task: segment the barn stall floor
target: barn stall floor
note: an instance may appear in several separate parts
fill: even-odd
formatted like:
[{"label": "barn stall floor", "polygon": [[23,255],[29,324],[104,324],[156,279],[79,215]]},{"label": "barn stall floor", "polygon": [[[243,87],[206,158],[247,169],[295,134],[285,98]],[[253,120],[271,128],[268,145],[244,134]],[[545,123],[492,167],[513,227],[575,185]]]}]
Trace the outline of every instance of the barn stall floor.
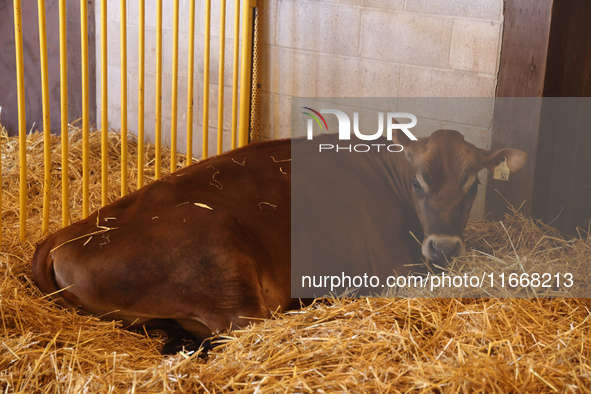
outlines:
[{"label": "barn stall floor", "polygon": [[[0,346],[0,389],[6,393],[54,393],[217,392],[238,391],[264,393],[274,392],[591,392],[590,341],[591,322],[589,301],[582,299],[545,299],[369,298],[353,300],[329,300],[302,310],[278,315],[243,329],[224,334],[225,343],[211,351],[207,359],[181,354],[163,357],[158,353],[163,340],[122,330],[113,322],[106,322],[58,307],[42,295],[32,282],[30,263],[35,244],[41,239],[40,229],[42,206],[42,139],[38,133],[28,136],[28,239],[22,243],[18,236],[18,142],[2,135],[2,242],[0,280],[1,341]],[[467,231],[468,255],[457,263],[512,266],[516,263],[560,261],[591,266],[591,243],[584,232],[579,240],[565,241],[551,228],[529,220],[515,212],[500,224],[482,220],[470,222]],[[79,130],[73,129],[70,135],[70,171],[72,220],[79,219],[81,200],[81,143]],[[59,137],[52,138],[53,181],[50,231],[58,230],[61,223]],[[100,197],[99,135],[91,135],[91,196],[93,207],[97,207]],[[117,198],[119,191],[119,135],[109,136],[112,199]],[[130,143],[130,186],[135,187],[136,144]],[[145,161],[151,165],[154,155],[153,147],[148,147]],[[169,168],[169,154],[166,150],[163,168]],[[147,171],[148,180],[153,176],[153,171]],[[440,292],[441,297],[453,296]]]}]

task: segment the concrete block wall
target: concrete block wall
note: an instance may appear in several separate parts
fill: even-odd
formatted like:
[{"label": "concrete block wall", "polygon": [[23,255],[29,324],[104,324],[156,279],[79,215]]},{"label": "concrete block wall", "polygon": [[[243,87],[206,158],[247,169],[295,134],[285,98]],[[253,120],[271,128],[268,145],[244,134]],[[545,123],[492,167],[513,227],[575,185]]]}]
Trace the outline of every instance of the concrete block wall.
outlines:
[{"label": "concrete block wall", "polygon": [[[263,66],[261,127],[268,139],[290,137],[291,97],[494,97],[499,64],[502,30],[503,0],[279,0],[264,2]],[[425,136],[440,128],[456,129],[464,134],[467,140],[482,148],[489,148],[492,107],[490,115],[476,125],[451,122],[447,120],[419,118],[419,126],[412,131],[418,136]],[[484,211],[484,186],[482,186],[470,216],[482,218]],[[480,174],[482,185],[486,184],[488,174],[484,170]]]},{"label": "concrete block wall", "polygon": [[[263,16],[265,28],[263,40],[263,127],[267,138],[289,137],[290,96],[310,97],[491,97],[495,94],[502,28],[502,0],[279,0],[265,2]],[[481,148],[488,147],[488,139],[480,129],[471,130],[462,127]],[[455,126],[446,122],[447,127]]]}]

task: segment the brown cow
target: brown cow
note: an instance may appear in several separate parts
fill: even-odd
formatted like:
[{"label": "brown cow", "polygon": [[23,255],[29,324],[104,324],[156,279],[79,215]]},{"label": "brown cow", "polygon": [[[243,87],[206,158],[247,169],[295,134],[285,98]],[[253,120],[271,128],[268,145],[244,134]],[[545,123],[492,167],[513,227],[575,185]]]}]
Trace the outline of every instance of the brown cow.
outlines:
[{"label": "brown cow", "polygon": [[[169,336],[191,335],[200,340],[211,336],[212,331],[247,325],[250,319],[244,317],[265,318],[271,316],[271,311],[298,308],[301,303],[291,297],[290,264],[291,140],[280,140],[254,144],[205,160],[176,172],[102,208],[88,217],[51,235],[39,245],[33,259],[34,280],[43,292],[52,293],[61,289],[59,301],[62,305],[79,307],[85,312],[122,320],[126,325],[168,328]],[[391,183],[388,187],[389,196],[401,212],[391,211],[386,214],[399,219],[392,222],[397,228],[387,229],[392,241],[401,249],[399,260],[392,262],[392,268],[399,272],[421,252],[417,242],[401,242],[395,234],[408,233],[409,227],[420,226],[426,235],[422,248],[422,255],[431,260],[443,261],[459,254],[465,249],[462,236],[478,186],[477,173],[485,167],[492,170],[505,156],[512,173],[522,167],[528,155],[517,150],[484,151],[465,141],[459,132],[439,129],[428,138],[411,141],[399,131],[396,136],[405,153],[391,153],[386,161],[365,155],[358,155],[364,162],[359,168],[370,169],[366,175],[380,181],[387,172]],[[320,171],[339,171],[328,162]],[[177,343],[173,341],[163,352],[175,351]]]}]

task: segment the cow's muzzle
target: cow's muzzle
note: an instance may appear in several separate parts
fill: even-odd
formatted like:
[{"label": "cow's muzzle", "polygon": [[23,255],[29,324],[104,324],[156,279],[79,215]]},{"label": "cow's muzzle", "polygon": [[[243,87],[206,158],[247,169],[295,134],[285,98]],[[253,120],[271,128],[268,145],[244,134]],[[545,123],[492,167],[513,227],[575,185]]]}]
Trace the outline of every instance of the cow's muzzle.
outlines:
[{"label": "cow's muzzle", "polygon": [[429,235],[424,241],[422,245],[422,254],[428,259],[437,262],[442,263],[446,261],[450,261],[453,257],[460,256],[465,253],[465,246],[463,241],[459,236],[439,235]]}]

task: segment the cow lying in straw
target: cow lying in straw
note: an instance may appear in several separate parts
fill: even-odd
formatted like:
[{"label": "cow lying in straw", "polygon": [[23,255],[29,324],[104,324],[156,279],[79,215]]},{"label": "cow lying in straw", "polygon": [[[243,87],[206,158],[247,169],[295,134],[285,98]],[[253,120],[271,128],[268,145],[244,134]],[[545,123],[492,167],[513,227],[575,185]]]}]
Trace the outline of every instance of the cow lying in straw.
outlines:
[{"label": "cow lying in straw", "polygon": [[[253,144],[200,162],[178,171],[102,208],[88,217],[51,235],[39,245],[33,259],[34,280],[42,291],[57,294],[60,305],[80,308],[85,312],[123,321],[125,326],[165,329],[171,339],[162,351],[171,352],[178,350],[180,338],[191,339],[198,345],[215,331],[247,325],[251,318],[268,318],[272,311],[300,308],[300,301],[291,297],[290,264],[291,140],[280,140]],[[463,233],[478,189],[478,172],[484,168],[493,169],[505,158],[510,171],[514,172],[523,166],[528,156],[524,152],[512,149],[485,151],[467,142],[458,131],[438,130],[428,138],[411,141],[398,130],[396,141],[404,147],[404,154],[358,155],[359,178],[373,180],[374,194],[387,196],[392,210],[384,214],[390,215],[390,244],[400,251],[398,261],[392,261],[392,269],[404,274],[404,267],[421,256],[439,263],[464,251]],[[397,236],[419,228],[424,234],[422,246]],[[321,170],[329,173],[343,170],[326,161]],[[358,222],[351,217],[352,227]]]}]

